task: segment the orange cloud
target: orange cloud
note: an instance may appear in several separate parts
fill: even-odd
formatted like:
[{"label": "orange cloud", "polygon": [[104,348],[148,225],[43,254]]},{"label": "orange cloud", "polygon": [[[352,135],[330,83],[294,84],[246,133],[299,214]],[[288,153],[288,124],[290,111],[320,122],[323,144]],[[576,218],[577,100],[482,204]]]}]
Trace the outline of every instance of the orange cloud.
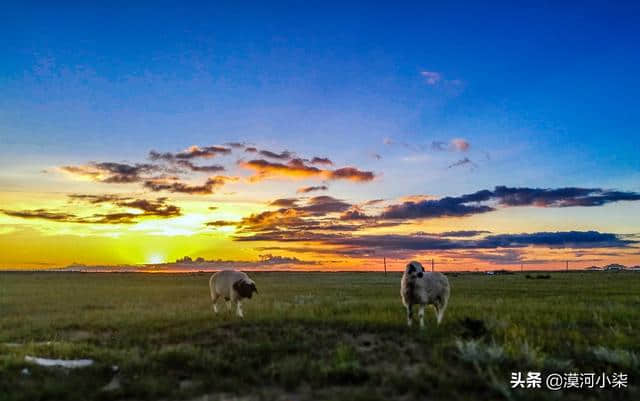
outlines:
[{"label": "orange cloud", "polygon": [[271,162],[261,159],[252,160],[247,162],[243,161],[239,161],[238,165],[243,168],[253,170],[256,174],[249,179],[253,182],[268,178],[277,177],[300,179],[307,178],[317,178],[329,180],[336,180],[343,179],[360,182],[371,181],[375,176],[373,172],[363,171],[353,167],[346,167],[334,170],[325,170],[315,167],[306,165],[302,159],[295,158],[285,164]]}]

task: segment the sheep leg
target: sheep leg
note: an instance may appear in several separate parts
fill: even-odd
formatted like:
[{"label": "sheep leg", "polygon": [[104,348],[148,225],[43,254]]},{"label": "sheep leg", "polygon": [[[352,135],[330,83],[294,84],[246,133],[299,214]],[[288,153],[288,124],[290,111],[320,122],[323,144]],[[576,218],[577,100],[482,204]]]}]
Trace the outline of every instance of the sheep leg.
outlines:
[{"label": "sheep leg", "polygon": [[424,313],[425,305],[421,304],[420,303],[419,310],[419,314],[418,312],[420,324],[420,328],[424,328]]},{"label": "sheep leg", "polygon": [[406,307],[407,313],[407,323],[410,328],[412,325],[412,318],[413,320],[412,313],[412,304],[408,304]]},{"label": "sheep leg", "polygon": [[230,313],[232,309],[232,304],[230,299],[227,299],[226,301],[227,309]]},{"label": "sheep leg", "polygon": [[217,315],[218,311],[217,303],[219,296],[216,294],[212,296],[212,306],[214,313],[216,313]]},{"label": "sheep leg", "polygon": [[439,325],[444,315],[447,305],[445,302],[444,304],[440,305],[436,305],[436,310],[437,324]]},{"label": "sheep leg", "polygon": [[241,318],[245,317],[244,316],[243,314],[241,302],[239,300],[236,302],[237,308],[237,315]]}]

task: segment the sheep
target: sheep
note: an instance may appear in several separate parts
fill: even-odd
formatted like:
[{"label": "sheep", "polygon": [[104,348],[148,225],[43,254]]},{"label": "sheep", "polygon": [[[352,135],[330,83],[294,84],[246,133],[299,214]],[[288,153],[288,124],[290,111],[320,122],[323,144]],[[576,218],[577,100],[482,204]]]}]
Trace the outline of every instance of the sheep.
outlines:
[{"label": "sheep", "polygon": [[218,311],[217,302],[220,297],[224,298],[227,303],[228,310],[231,310],[231,303],[236,302],[237,314],[240,318],[244,317],[241,301],[246,298],[252,298],[253,292],[258,293],[255,283],[246,273],[234,270],[224,270],[216,273],[212,275],[209,281],[209,286],[213,310],[217,315]]},{"label": "sheep", "polygon": [[438,326],[442,319],[447,306],[450,293],[450,287],[448,279],[444,274],[437,272],[425,272],[423,267],[418,261],[413,261],[406,265],[405,271],[401,280],[401,294],[402,300],[407,312],[407,322],[408,326],[412,326],[412,306],[417,304],[419,307],[420,328],[424,328],[424,311],[425,305],[433,305],[435,309]]}]

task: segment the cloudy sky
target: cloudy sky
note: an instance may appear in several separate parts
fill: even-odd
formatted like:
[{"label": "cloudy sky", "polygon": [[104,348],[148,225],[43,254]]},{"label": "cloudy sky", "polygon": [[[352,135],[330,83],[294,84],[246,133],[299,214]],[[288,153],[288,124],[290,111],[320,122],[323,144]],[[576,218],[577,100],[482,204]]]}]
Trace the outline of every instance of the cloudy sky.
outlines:
[{"label": "cloudy sky", "polygon": [[435,260],[447,269],[554,268],[569,260],[574,268],[611,263],[640,264],[640,139],[637,112],[640,108],[639,6],[591,2],[560,6],[554,2],[514,8],[508,3],[491,6],[450,2],[446,5],[403,4],[374,8],[370,3],[292,2],[177,6],[156,2],[133,8],[124,3],[94,6],[32,4],[23,2],[0,9],[0,227],[0,268],[64,266],[73,262],[89,264],[138,264],[168,261],[184,256],[252,262],[270,254],[294,268],[380,269],[383,256],[394,269],[408,259]]}]

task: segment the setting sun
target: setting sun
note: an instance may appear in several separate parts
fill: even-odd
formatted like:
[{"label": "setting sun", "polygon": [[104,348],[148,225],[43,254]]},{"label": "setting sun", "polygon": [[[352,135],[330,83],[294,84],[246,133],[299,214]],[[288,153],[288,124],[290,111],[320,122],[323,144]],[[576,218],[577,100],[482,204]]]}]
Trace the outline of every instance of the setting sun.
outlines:
[{"label": "setting sun", "polygon": [[151,254],[147,259],[147,264],[160,264],[165,262],[165,258],[163,255],[159,254]]}]

